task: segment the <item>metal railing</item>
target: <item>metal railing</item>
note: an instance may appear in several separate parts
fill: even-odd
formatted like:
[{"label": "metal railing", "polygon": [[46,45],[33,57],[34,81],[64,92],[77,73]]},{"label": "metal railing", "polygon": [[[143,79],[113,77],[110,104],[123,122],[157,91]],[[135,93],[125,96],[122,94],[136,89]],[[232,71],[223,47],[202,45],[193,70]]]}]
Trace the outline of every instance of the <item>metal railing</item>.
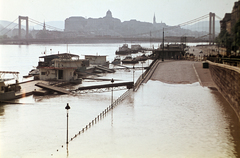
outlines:
[{"label": "metal railing", "polygon": [[133,89],[133,91],[137,91],[139,87],[145,79],[149,74],[150,70],[154,67],[155,67],[158,62],[157,63],[158,59],[155,59],[150,65],[145,72],[141,75],[139,77],[135,83]]},{"label": "metal railing", "polygon": [[129,89],[125,92],[119,97],[111,104],[105,109],[97,116],[84,127],[77,133],[71,138],[69,142],[72,141],[78,136],[82,133],[90,128],[99,121],[104,118],[109,111],[113,110],[113,108],[114,108],[122,102],[132,91],[133,90]]}]

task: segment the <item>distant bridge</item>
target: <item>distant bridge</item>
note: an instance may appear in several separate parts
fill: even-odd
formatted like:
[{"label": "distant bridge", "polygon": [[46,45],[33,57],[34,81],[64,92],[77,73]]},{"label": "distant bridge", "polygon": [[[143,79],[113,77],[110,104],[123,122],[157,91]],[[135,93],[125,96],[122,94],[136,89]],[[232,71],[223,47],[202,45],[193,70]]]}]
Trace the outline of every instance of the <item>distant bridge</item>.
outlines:
[{"label": "distant bridge", "polygon": [[[24,44],[22,45],[31,44],[43,44],[47,43],[52,44],[69,44],[88,43],[118,43],[137,42],[162,42],[163,39],[161,38],[150,38],[152,39],[141,37],[80,37],[78,38],[66,38],[46,39],[0,39],[0,44],[15,44],[19,45]],[[208,39],[190,38],[186,38],[186,42],[193,42],[191,43],[198,42],[209,42],[209,40]],[[181,42],[180,39],[182,37],[176,37],[178,36],[174,37],[164,38],[165,42]]]},{"label": "distant bridge", "polygon": [[[61,44],[94,43],[98,43],[102,42],[107,43],[119,43],[125,42],[123,43],[132,42],[162,42],[163,39],[160,37],[161,31],[162,33],[163,28],[159,28],[158,30],[154,30],[149,32],[135,34],[131,34],[124,37],[114,37],[106,35],[107,36],[86,37],[82,36],[73,38],[50,38],[34,39],[30,39],[29,34],[29,22],[39,25],[43,26],[44,29],[48,28],[60,32],[58,33],[63,33],[64,31],[55,27],[47,25],[44,23],[39,22],[26,16],[20,16],[10,24],[1,30],[0,31],[1,34],[5,34],[10,31],[8,27],[18,19],[18,23],[19,24],[15,25],[13,29],[18,25],[18,39],[0,38],[0,44],[30,44],[53,43]],[[168,26],[164,29],[171,32],[171,31],[181,29],[179,33],[177,33],[182,35],[180,36],[173,36],[165,37],[165,42],[183,42],[180,38],[185,37],[185,42],[209,42],[209,44],[213,44],[215,37],[215,17],[220,18],[214,13],[210,13],[189,21],[180,24],[175,26]],[[196,23],[202,21],[207,18],[209,18],[209,33],[204,32],[200,28],[195,28],[197,31],[191,31],[191,26]],[[21,23],[22,19],[26,21],[26,36],[22,38],[21,27]],[[196,32],[197,32],[201,35],[196,35]],[[207,33],[204,36],[203,33]]]}]

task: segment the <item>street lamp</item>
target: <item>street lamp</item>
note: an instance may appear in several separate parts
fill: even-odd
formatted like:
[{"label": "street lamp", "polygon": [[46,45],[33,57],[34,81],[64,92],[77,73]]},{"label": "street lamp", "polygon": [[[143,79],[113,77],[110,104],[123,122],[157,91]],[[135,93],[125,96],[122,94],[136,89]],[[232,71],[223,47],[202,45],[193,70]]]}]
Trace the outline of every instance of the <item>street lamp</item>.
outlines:
[{"label": "street lamp", "polygon": [[68,111],[70,108],[69,104],[67,103],[66,107],[65,108],[67,111],[67,129],[66,140],[66,144],[68,144]]},{"label": "street lamp", "polygon": [[134,83],[134,79],[135,67],[133,65],[133,85]]},{"label": "street lamp", "polygon": [[133,64],[133,66],[133,92],[134,90],[134,78],[135,68]]},{"label": "street lamp", "polygon": [[[112,86],[112,91],[111,102],[111,108],[113,108],[113,86]],[[111,85],[113,85],[114,81],[112,77],[111,83],[113,84]]]}]

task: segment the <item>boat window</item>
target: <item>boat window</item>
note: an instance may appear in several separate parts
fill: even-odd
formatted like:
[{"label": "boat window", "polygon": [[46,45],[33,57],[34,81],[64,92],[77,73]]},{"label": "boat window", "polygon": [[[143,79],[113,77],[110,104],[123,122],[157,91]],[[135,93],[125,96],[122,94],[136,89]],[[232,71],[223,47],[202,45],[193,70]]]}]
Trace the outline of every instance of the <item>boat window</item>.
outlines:
[{"label": "boat window", "polygon": [[41,75],[46,75],[46,72],[41,72]]}]

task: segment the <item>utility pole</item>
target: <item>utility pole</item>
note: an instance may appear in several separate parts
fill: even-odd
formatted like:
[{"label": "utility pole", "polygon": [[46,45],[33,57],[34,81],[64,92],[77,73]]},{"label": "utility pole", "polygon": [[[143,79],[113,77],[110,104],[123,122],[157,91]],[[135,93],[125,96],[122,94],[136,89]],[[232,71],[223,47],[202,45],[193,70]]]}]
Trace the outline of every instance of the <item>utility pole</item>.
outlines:
[{"label": "utility pole", "polygon": [[164,27],[163,29],[163,40],[162,44],[163,42],[162,46],[163,44],[162,55],[162,61],[164,61]]}]

